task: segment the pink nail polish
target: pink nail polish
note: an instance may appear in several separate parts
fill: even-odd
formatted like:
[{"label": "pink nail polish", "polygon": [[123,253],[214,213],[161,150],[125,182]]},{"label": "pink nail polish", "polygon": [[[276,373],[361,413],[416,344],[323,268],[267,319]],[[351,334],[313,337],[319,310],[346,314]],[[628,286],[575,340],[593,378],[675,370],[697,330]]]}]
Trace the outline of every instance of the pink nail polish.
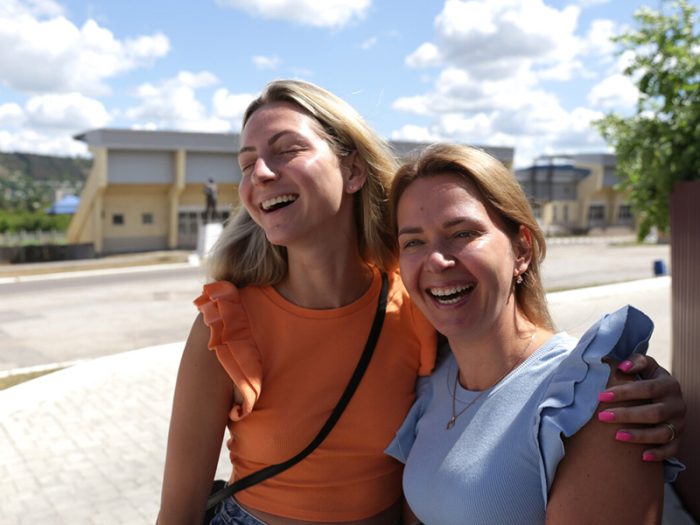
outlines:
[{"label": "pink nail polish", "polygon": [[616,395],[612,392],[605,391],[607,392],[602,392],[598,394],[598,400],[601,402],[610,402],[614,401]]},{"label": "pink nail polish", "polygon": [[648,461],[646,462],[655,461],[656,458],[655,458],[654,454],[653,454],[649,452],[644,452],[642,457],[643,461]]},{"label": "pink nail polish", "polygon": [[634,365],[632,361],[628,360],[625,360],[618,365],[618,369],[625,373],[629,371]]},{"label": "pink nail polish", "polygon": [[627,442],[632,441],[632,437],[631,433],[624,431],[618,431],[615,436],[616,440],[624,442]]},{"label": "pink nail polish", "polygon": [[598,418],[600,421],[607,422],[611,422],[615,421],[615,415],[613,412],[609,411],[602,411],[598,413]]}]

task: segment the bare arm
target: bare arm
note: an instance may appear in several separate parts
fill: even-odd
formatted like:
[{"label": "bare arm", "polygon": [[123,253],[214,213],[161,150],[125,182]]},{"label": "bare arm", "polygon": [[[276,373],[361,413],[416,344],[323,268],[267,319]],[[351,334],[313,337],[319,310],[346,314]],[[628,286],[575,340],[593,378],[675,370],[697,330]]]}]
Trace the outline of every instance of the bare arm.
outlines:
[{"label": "bare arm", "polygon": [[606,421],[624,425],[616,435],[617,440],[654,446],[644,448],[641,457],[646,461],[658,461],[676,456],[679,448],[679,438],[684,428],[686,408],[678,381],[673,377],[651,357],[637,354],[620,364],[620,368],[629,375],[641,374],[643,380],[624,383],[608,389],[600,395],[600,402],[637,401],[624,407],[612,407],[606,403],[605,407],[608,414],[603,416]]},{"label": "bare arm", "polygon": [[180,524],[192,524],[201,525],[207,500],[214,477],[229,412],[235,397],[233,383],[219,363],[214,353],[207,348],[209,329],[204,323],[200,314],[194,322],[183,353],[176,384],[169,432],[160,510],[157,523],[161,525]]},{"label": "bare arm", "polygon": [[[605,524],[614,523],[618,525],[643,525],[660,523],[663,499],[663,477],[661,464],[638,461],[643,449],[642,445],[617,443],[613,437],[620,426],[603,424],[595,415],[585,426],[565,443],[566,456],[559,465],[553,485],[550,491],[545,522],[550,525]],[[620,384],[625,381],[624,376],[616,372],[611,375],[609,386]]]}]

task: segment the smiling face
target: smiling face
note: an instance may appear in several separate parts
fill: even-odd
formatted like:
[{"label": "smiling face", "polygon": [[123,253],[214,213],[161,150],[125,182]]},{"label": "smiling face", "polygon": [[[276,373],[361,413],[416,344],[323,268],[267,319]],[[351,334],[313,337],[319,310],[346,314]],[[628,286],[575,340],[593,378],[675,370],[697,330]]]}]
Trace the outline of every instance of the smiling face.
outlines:
[{"label": "smiling face", "polygon": [[527,268],[528,255],[521,253],[521,242],[512,243],[495,212],[491,212],[474,186],[461,176],[447,173],[414,180],[401,195],[397,209],[397,221],[401,276],[412,299],[437,330],[451,339],[474,340],[513,319],[515,304],[512,288],[514,276]]},{"label": "smiling face", "polygon": [[351,193],[360,188],[349,183],[351,171],[342,167],[339,159],[323,136],[317,122],[293,104],[284,102],[277,102],[263,105],[253,113],[242,131],[239,163],[243,177],[239,186],[240,200],[255,222],[262,227],[270,243],[289,247],[296,243],[322,240],[353,227]]}]

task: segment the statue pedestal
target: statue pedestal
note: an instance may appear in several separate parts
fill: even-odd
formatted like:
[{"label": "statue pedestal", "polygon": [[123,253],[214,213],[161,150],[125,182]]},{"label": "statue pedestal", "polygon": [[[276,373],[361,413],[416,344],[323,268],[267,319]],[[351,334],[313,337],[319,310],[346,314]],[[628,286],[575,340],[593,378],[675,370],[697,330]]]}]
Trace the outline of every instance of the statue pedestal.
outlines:
[{"label": "statue pedestal", "polygon": [[198,227],[197,246],[196,253],[194,254],[198,260],[206,259],[207,256],[212,247],[218,239],[223,229],[223,223],[214,222],[212,223],[202,224]]}]

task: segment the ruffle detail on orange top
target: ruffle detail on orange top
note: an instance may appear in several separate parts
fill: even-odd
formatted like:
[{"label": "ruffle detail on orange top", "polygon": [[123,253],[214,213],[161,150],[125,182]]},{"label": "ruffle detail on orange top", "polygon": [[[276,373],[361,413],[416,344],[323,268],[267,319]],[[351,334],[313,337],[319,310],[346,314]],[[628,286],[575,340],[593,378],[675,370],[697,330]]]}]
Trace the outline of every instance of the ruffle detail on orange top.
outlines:
[{"label": "ruffle detail on orange top", "polygon": [[193,302],[202,314],[205,323],[210,329],[209,349],[215,351],[218,359],[243,397],[243,404],[233,406],[230,415],[232,420],[237,421],[249,414],[260,395],[262,382],[262,365],[259,352],[251,331],[247,314],[241,302],[239,292],[235,285],[227,281],[217,281],[204,286],[202,294]]}]

